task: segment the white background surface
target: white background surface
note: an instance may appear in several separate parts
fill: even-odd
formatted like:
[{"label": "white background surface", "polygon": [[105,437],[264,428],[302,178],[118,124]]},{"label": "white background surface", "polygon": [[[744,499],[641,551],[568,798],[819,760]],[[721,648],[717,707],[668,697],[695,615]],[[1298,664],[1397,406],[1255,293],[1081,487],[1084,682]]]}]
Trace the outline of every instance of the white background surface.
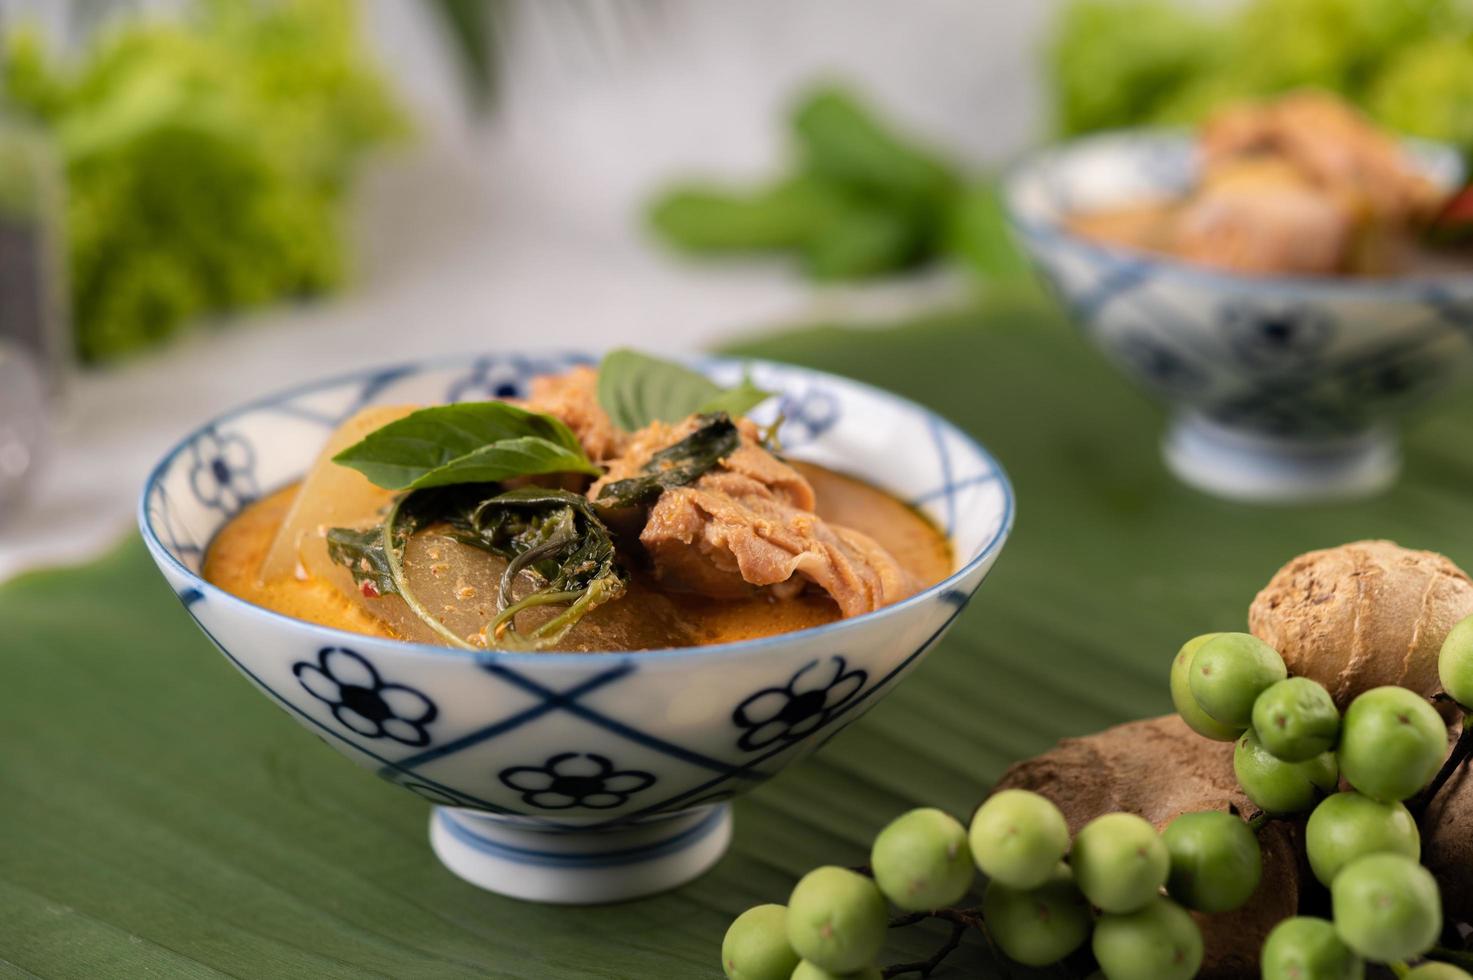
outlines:
[{"label": "white background surface", "polygon": [[[468,126],[453,67],[416,0],[372,0],[366,4],[373,40],[422,125],[418,145],[377,165],[364,183],[355,219],[361,278],[348,293],[316,305],[283,309],[194,334],[177,346],[109,370],[78,375],[55,419],[48,458],[26,502],[0,518],[0,579],[25,568],[84,559],[112,545],[129,527],[140,482],[166,447],[204,419],[245,399],[318,376],[408,356],[532,346],[694,348],[734,333],[832,317],[884,319],[908,304],[931,301],[960,284],[934,278],[856,290],[815,291],[778,264],[692,266],[659,252],[640,233],[639,204],[664,179],[688,172],[759,177],[782,158],[782,109],[803,81],[829,75],[848,79],[907,127],[975,165],[1002,159],[1044,131],[1035,52],[1055,3],[1042,0],[750,0],[736,5],[703,0],[539,0],[524,2],[511,45],[501,113],[491,126]],[[28,9],[54,20],[57,5],[0,1],[0,13]]]}]

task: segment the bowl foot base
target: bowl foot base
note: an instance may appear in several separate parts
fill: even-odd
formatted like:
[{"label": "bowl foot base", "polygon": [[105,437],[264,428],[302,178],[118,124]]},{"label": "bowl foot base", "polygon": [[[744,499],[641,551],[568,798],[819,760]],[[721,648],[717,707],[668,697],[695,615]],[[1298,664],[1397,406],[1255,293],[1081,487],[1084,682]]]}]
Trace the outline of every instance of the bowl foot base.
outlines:
[{"label": "bowl foot base", "polygon": [[1396,435],[1390,428],[1378,427],[1356,436],[1319,440],[1288,439],[1226,427],[1197,414],[1178,415],[1163,439],[1163,455],[1170,470],[1186,484],[1220,497],[1251,502],[1286,503],[1362,498],[1383,491],[1395,481],[1401,465]]},{"label": "bowl foot base", "polygon": [[731,805],[723,803],[630,826],[584,831],[566,827],[540,828],[509,818],[437,805],[430,819],[430,842],[436,854],[449,870],[474,885],[512,898],[556,904],[596,904],[632,899],[672,889],[703,874],[727,851],[732,831]]}]

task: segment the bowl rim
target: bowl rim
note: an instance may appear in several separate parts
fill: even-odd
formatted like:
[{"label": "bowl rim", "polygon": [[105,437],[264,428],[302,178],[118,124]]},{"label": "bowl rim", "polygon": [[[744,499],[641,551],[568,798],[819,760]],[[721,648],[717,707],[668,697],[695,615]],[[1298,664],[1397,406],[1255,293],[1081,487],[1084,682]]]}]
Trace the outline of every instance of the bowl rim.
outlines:
[{"label": "bowl rim", "polygon": [[[1017,237],[1056,242],[1101,261],[1144,268],[1160,268],[1171,275],[1220,289],[1305,294],[1317,294],[1317,298],[1357,297],[1410,298],[1408,294],[1439,297],[1449,287],[1473,288],[1473,268],[1468,272],[1374,277],[1291,275],[1257,275],[1221,270],[1171,256],[1122,245],[1105,244],[1075,233],[1057,219],[1028,214],[1018,203],[1021,182],[1031,177],[1048,161],[1060,159],[1094,146],[1126,141],[1147,142],[1170,146],[1191,145],[1192,131],[1183,127],[1144,127],[1111,128],[1028,150],[1001,170],[998,183],[1003,216]],[[1453,145],[1433,140],[1403,137],[1403,146],[1442,156],[1456,167],[1458,179],[1467,179],[1467,170]]]},{"label": "bowl rim", "polygon": [[[406,376],[473,363],[488,356],[514,355],[569,359],[589,356],[585,351],[561,348],[444,355],[364,367],[291,386],[242,403],[190,428],[156,462],[145,479],[138,500],[137,521],[146,546],[156,562],[164,562],[200,594],[251,616],[264,617],[319,636],[331,646],[368,642],[391,645],[394,653],[429,655],[481,662],[586,665],[592,662],[607,663],[611,657],[635,661],[668,661],[689,658],[725,659],[780,646],[793,640],[846,635],[953,592],[969,575],[999,554],[1013,528],[1016,510],[1015,491],[1004,467],[984,445],[946,418],[920,404],[872,384],[802,365],[737,355],[675,354],[673,358],[698,369],[727,364],[766,364],[833,378],[914,411],[931,424],[961,441],[989,464],[1003,498],[1002,518],[995,532],[970,559],[943,579],[906,598],[874,611],[818,626],[753,639],[705,645],[624,651],[519,652],[490,650],[470,650],[370,635],[326,626],[280,613],[230,593],[189,568],[160,540],[149,517],[148,502],[165,471],[204,431],[281,402],[394,370]],[[968,601],[979,586],[980,582],[965,594]]]}]

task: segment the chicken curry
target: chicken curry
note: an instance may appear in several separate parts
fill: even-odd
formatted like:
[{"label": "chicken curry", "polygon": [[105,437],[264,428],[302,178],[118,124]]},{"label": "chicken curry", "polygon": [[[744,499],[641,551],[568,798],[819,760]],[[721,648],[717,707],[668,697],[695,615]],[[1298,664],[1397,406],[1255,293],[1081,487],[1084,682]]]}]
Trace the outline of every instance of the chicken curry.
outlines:
[{"label": "chicken curry", "polygon": [[[436,407],[378,406],[364,409],[335,431],[304,480],[251,504],[220,531],[205,557],[204,577],[243,599],[293,617],[354,632],[475,649],[609,651],[704,645],[756,638],[815,626],[873,611],[940,581],[954,569],[949,542],[922,514],[874,486],[822,467],[784,458],[772,435],[742,414],[767,393],[745,386],[650,418],[619,403],[593,367],[534,379],[527,400]],[[624,365],[655,363],[626,355]],[[657,371],[685,370],[660,362]]]},{"label": "chicken curry", "polygon": [[1219,111],[1205,122],[1197,137],[1199,167],[1195,185],[1182,196],[1077,213],[1068,219],[1070,229],[1089,239],[1165,254],[1198,264],[1246,274],[1316,276],[1385,276],[1446,269],[1451,256],[1433,246],[1459,203],[1420,172],[1397,139],[1379,130],[1344,101],[1326,93],[1305,90],[1268,103],[1235,105]]}]

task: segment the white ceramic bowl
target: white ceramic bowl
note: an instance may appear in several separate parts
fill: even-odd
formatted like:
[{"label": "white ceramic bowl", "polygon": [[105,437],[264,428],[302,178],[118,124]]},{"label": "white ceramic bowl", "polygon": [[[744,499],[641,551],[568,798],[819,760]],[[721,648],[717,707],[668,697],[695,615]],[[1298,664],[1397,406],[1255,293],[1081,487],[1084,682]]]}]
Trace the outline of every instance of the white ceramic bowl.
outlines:
[{"label": "white ceramic bowl", "polygon": [[947,530],[956,548],[956,570],[948,579],[898,604],[826,626],[754,641],[698,648],[598,654],[475,654],[342,632],[276,614],[223,592],[199,577],[201,558],[217,530],[249,501],[301,477],[336,424],[371,403],[431,403],[522,395],[529,378],[593,360],[577,354],[498,354],[474,360],[408,365],[332,379],[258,401],[200,426],[167,454],[148,479],[140,503],[141,531],[158,566],[191,616],[230,661],[280,707],[344,754],[433,803],[431,842],[449,868],[478,885],[520,897],[555,902],[599,902],[662,890],[695,876],[720,857],[730,836],[729,801],[813,750],[878,701],[935,645],[988,574],[1009,533],[1014,513],[1012,490],[998,463],[965,433],[914,403],[840,377],[775,363],[709,359],[696,364],[720,382],[733,383],[749,369],[758,385],[781,394],[757,418],[785,415],[781,438],[791,455],[857,474],[913,502]]},{"label": "white ceramic bowl", "polygon": [[[1394,481],[1399,466],[1394,417],[1444,386],[1473,362],[1473,275],[1354,280],[1236,275],[1082,238],[1064,226],[1070,213],[1157,199],[1181,192],[1193,184],[1198,163],[1190,136],[1177,132],[1129,131],[1088,137],[1034,154],[1012,169],[1004,184],[1005,205],[1014,231],[1038,271],[1092,341],[1129,376],[1173,407],[1176,416],[1163,444],[1167,462],[1181,478],[1211,492],[1243,499],[1277,501],[1365,495]],[[1456,152],[1433,144],[1407,144],[1422,171],[1443,187],[1457,187],[1463,171]]]}]

